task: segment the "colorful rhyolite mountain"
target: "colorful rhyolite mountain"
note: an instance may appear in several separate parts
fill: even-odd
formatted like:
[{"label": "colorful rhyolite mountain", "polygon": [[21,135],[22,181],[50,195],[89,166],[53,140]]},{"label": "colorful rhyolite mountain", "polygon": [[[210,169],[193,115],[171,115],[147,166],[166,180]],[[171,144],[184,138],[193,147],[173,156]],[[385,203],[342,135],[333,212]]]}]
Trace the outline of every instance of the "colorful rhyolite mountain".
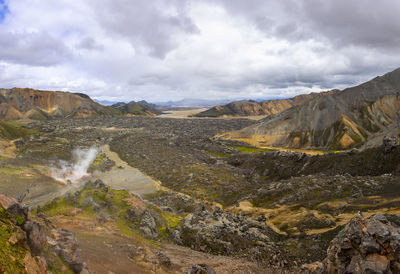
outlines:
[{"label": "colorful rhyolite mountain", "polygon": [[271,115],[255,124],[241,130],[219,134],[220,138],[240,140],[259,146],[265,146],[303,148],[314,148],[336,150],[365,146],[379,145],[385,135],[398,137],[400,125],[400,69],[398,69],[360,85],[331,93],[324,96],[318,96],[302,104],[288,109],[275,115]]},{"label": "colorful rhyolite mountain", "polygon": [[303,104],[308,101],[314,98],[334,93],[336,90],[326,92],[305,94],[299,95],[292,98],[287,99],[273,100],[269,100],[260,102],[243,100],[241,101],[235,101],[225,105],[221,106],[216,106],[202,112],[198,113],[192,116],[199,117],[221,117],[244,116],[250,116],[269,115],[276,114],[292,107]]},{"label": "colorful rhyolite mountain", "polygon": [[[0,89],[0,119],[38,119],[61,118],[75,118],[98,117],[137,115],[155,115],[158,113],[153,107],[132,103],[130,110],[135,106],[135,112],[131,113],[127,110],[116,107],[108,107],[95,102],[87,95],[80,93],[75,93],[55,91],[44,91],[25,88],[15,88],[11,89]],[[146,111],[140,111],[144,107]]]}]

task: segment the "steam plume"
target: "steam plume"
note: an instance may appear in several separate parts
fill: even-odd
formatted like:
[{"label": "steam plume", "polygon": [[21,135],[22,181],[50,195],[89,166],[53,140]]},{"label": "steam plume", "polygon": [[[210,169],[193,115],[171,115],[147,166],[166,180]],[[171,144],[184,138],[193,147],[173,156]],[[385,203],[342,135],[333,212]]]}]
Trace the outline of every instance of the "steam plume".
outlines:
[{"label": "steam plume", "polygon": [[73,157],[72,158],[72,163],[64,161],[59,161],[57,168],[53,168],[51,176],[57,180],[63,182],[67,184],[73,184],[77,183],[84,177],[88,175],[87,171],[90,165],[96,158],[98,151],[96,147],[92,147],[88,149],[75,149],[72,153]]}]

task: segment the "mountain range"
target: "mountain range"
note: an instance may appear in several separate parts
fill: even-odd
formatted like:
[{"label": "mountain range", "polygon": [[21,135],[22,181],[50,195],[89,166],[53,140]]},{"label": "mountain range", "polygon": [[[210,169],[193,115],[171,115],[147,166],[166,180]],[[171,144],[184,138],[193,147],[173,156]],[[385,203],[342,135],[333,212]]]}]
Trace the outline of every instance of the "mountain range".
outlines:
[{"label": "mountain range", "polygon": [[195,117],[221,117],[244,116],[248,116],[269,115],[276,114],[294,106],[300,105],[316,97],[324,96],[332,93],[336,91],[334,90],[326,92],[305,94],[299,95],[289,99],[269,100],[259,102],[250,100],[248,101],[244,100],[231,102],[225,105],[219,105],[211,108],[202,112],[192,115]]},{"label": "mountain range", "polygon": [[391,72],[354,87],[328,93],[324,96],[316,96],[302,104],[287,109],[282,112],[268,116],[257,123],[241,130],[223,133],[217,136],[222,138],[240,140],[259,146],[289,147],[298,148],[312,148],[338,150],[364,146],[372,146],[380,143],[385,135],[398,137],[400,125],[400,68]]},{"label": "mountain range", "polygon": [[12,120],[17,119],[28,119],[41,120],[53,118],[75,118],[98,117],[123,116],[141,115],[146,116],[160,114],[151,105],[132,102],[127,104],[122,103],[112,106],[105,106],[93,101],[88,95],[81,93],[76,93],[56,91],[44,91],[27,88],[14,88],[12,89],[0,89],[0,119]]}]

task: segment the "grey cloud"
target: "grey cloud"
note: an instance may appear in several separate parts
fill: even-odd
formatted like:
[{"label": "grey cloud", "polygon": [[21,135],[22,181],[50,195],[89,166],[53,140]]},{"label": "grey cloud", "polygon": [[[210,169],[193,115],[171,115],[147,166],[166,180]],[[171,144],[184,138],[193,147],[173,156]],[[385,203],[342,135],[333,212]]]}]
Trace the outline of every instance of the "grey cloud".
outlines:
[{"label": "grey cloud", "polygon": [[[30,28],[37,29],[38,33],[12,33],[5,31],[5,25],[0,25],[0,63],[6,63],[10,79],[19,86],[31,86],[72,90],[77,91],[87,91],[97,96],[146,97],[176,99],[187,97],[233,98],[282,97],[317,89],[342,88],[360,83],[398,67],[400,63],[400,53],[396,50],[400,39],[398,14],[400,10],[396,0],[284,0],[198,0],[194,1],[176,0],[107,0],[63,1],[42,0],[39,4],[31,7],[28,0],[18,0],[7,21],[14,24],[8,29],[18,30],[27,28],[27,22],[31,22]],[[47,15],[58,9],[69,10],[58,19]],[[81,54],[75,59],[67,46],[80,53],[87,51],[103,51],[90,54]],[[70,23],[70,13],[76,16],[75,22]],[[24,11],[18,16],[18,9]],[[15,64],[32,65],[21,66]]]},{"label": "grey cloud", "polygon": [[303,6],[305,18],[309,18],[309,25],[316,33],[324,36],[338,46],[353,44],[365,47],[375,47],[379,48],[398,47],[400,40],[400,22],[397,17],[400,13],[400,1],[386,0],[377,1],[371,0],[361,0],[355,1],[337,0],[323,1],[313,0],[303,0]]},{"label": "grey cloud", "polygon": [[87,36],[82,39],[81,40],[76,46],[79,49],[94,50],[103,51],[105,46],[97,44],[96,40],[93,37]]},{"label": "grey cloud", "polygon": [[13,63],[37,66],[50,66],[58,64],[65,60],[70,54],[69,49],[65,46],[63,42],[53,37],[46,33],[41,32],[39,33],[28,33],[24,32],[18,33],[12,33],[4,30],[0,30],[0,60]]},{"label": "grey cloud", "polygon": [[98,21],[110,35],[116,35],[128,39],[135,49],[143,47],[147,48],[152,56],[160,58],[164,58],[167,53],[179,45],[178,41],[174,36],[181,34],[192,34],[200,32],[196,26],[188,16],[186,7],[189,1],[169,1],[158,0],[154,1],[140,0],[133,1],[125,0],[102,0],[98,10],[97,16]]},{"label": "grey cloud", "polygon": [[327,42],[339,47],[353,45],[382,48],[397,47],[400,41],[400,21],[397,17],[400,13],[400,2],[395,0],[354,0],[350,1],[346,0],[290,0],[286,1],[272,0],[267,1],[255,0],[250,1],[230,0],[205,0],[210,2],[219,3],[228,11],[254,22],[256,26],[267,34],[295,41],[310,39],[318,40],[324,38]]}]

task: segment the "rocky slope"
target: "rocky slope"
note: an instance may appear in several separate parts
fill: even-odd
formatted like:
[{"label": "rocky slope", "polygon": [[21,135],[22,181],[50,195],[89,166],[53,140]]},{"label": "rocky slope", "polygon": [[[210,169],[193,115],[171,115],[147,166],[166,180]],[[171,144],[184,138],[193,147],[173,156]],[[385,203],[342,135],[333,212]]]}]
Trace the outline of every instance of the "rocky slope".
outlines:
[{"label": "rocky slope", "polygon": [[80,250],[77,244],[74,234],[63,229],[57,229],[52,226],[43,215],[41,221],[33,220],[28,214],[28,208],[24,207],[13,198],[4,195],[0,193],[0,273],[33,273],[42,274],[51,272],[54,273],[88,273],[84,264],[80,256]]},{"label": "rocky slope", "polygon": [[224,138],[241,140],[261,146],[292,147],[300,148],[345,149],[365,145],[370,146],[380,144],[384,135],[391,135],[396,138],[400,132],[399,116],[400,106],[400,68],[381,77],[376,78],[358,86],[335,92],[331,94],[314,98],[299,106],[294,107],[278,114],[267,117],[256,124],[238,131],[225,133],[218,136]]},{"label": "rocky slope", "polygon": [[[0,89],[0,119],[12,120],[15,119],[30,119],[41,120],[53,118],[75,118],[98,117],[123,116],[134,115],[154,115],[159,114],[151,107],[134,103],[127,104],[123,107],[108,107],[95,102],[87,95],[80,93],[76,93],[53,91],[44,91],[25,88],[15,88],[11,89]],[[134,112],[138,110],[140,112]]]},{"label": "rocky slope", "polygon": [[289,99],[273,100],[269,100],[261,102],[251,101],[237,101],[221,106],[216,106],[209,109],[205,111],[195,114],[194,117],[209,117],[244,116],[248,116],[269,115],[276,114],[281,112],[294,106],[303,104],[311,99],[333,93],[335,90],[327,92],[306,94],[300,95]]}]

